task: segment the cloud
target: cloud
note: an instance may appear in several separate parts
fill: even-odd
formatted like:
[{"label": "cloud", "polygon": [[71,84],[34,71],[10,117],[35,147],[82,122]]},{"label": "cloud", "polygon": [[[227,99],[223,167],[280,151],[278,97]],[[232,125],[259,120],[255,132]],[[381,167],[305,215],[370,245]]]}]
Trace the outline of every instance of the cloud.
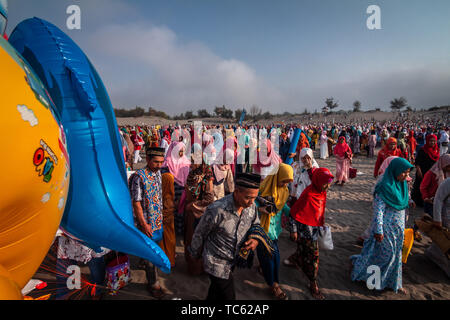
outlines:
[{"label": "cloud", "polygon": [[[406,97],[410,106],[414,108],[430,107],[436,105],[448,105],[450,102],[450,74],[447,67],[429,64],[427,65],[405,68],[399,68],[395,70],[387,71],[376,71],[364,74],[351,79],[346,79],[339,82],[330,83],[324,82],[323,86],[310,88],[309,93],[305,93],[302,97],[310,100],[310,104],[318,109],[324,105],[326,97],[333,97],[339,101],[340,109],[352,110],[353,101],[358,100],[362,101],[363,110],[379,107],[386,110],[390,107],[390,101],[395,98]],[[295,100],[295,96],[291,95],[288,99]]]},{"label": "cloud", "polygon": [[325,76],[328,71],[318,68],[317,73],[322,75],[323,80],[316,84],[301,80],[302,84],[294,83],[289,87],[270,85],[247,64],[236,59],[225,59],[216,54],[204,44],[197,42],[183,43],[172,30],[164,26],[157,26],[146,23],[136,23],[124,26],[110,25],[102,27],[89,37],[89,48],[99,48],[92,51],[98,69],[105,79],[115,107],[153,106],[171,114],[211,107],[224,104],[230,107],[248,107],[255,104],[274,113],[281,113],[285,111],[298,112],[320,110],[327,97],[333,97],[339,101],[340,109],[352,109],[352,105],[355,100],[361,100],[364,109],[379,107],[387,110],[390,100],[404,95],[411,106],[420,108],[450,103],[450,75],[447,68],[437,64],[408,67],[403,66],[396,69],[378,68],[365,72],[343,73],[341,77]]},{"label": "cloud", "polygon": [[22,119],[25,121],[29,122],[32,127],[37,125],[38,124],[38,120],[33,111],[33,110],[24,105],[17,105],[17,109],[21,115]]},{"label": "cloud", "polygon": [[[110,88],[113,104],[117,107],[132,107],[136,105],[163,107],[165,112],[172,113],[185,111],[189,109],[206,108],[224,104],[230,107],[239,107],[257,104],[263,107],[279,102],[283,97],[280,91],[266,84],[264,80],[251,68],[244,62],[234,59],[225,59],[215,54],[204,44],[197,42],[182,43],[174,32],[165,26],[154,26],[144,22],[125,26],[111,25],[103,27],[90,35],[87,43],[90,48],[99,48],[91,50],[94,61],[100,73],[105,75],[106,86]],[[118,77],[118,70],[122,76]]]},{"label": "cloud", "polygon": [[[413,59],[403,59],[404,50],[393,46],[391,51],[382,56],[366,57],[364,52],[357,51],[358,46],[350,47],[343,53],[340,47],[334,51],[320,52],[320,46],[311,46],[297,56],[285,60],[269,48],[263,56],[258,56],[253,60],[244,61],[232,56],[223,57],[220,52],[214,52],[212,43],[197,41],[184,41],[183,35],[179,35],[167,26],[152,24],[148,12],[155,4],[145,1],[103,0],[78,0],[82,13],[82,30],[69,32],[66,27],[66,7],[75,2],[71,0],[58,1],[48,0],[35,1],[17,0],[10,2],[10,12],[9,31],[17,22],[35,15],[54,23],[70,36],[84,51],[97,69],[105,84],[114,106],[118,108],[131,108],[137,105],[145,107],[152,106],[171,115],[182,112],[224,104],[232,108],[248,107],[255,104],[273,113],[310,111],[320,110],[328,96],[339,101],[340,109],[351,109],[352,103],[357,99],[361,101],[364,109],[376,107],[388,108],[390,99],[405,96],[411,106],[419,108],[450,103],[450,62],[447,55],[440,62],[438,54],[428,55]],[[263,64],[273,63],[297,71],[284,75],[268,71]],[[241,46],[235,54],[248,54],[249,47]],[[255,34],[249,29],[243,28],[242,34],[249,37]],[[277,46],[289,40],[281,33]],[[271,59],[264,62],[263,57],[269,54]],[[268,23],[267,27],[270,31],[274,26]],[[394,53],[395,58],[388,53]]]}]

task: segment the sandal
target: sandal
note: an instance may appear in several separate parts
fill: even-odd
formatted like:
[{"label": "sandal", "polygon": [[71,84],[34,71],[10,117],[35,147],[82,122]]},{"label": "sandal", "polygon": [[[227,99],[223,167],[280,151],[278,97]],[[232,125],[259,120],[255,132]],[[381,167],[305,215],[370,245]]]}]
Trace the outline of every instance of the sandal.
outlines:
[{"label": "sandal", "polygon": [[281,288],[278,286],[274,287],[272,287],[271,290],[272,293],[277,299],[282,300],[287,300],[287,296],[285,292],[283,292]]},{"label": "sandal", "polygon": [[409,294],[408,293],[406,289],[402,288],[400,288],[399,290],[398,288],[398,293],[405,295]]},{"label": "sandal", "polygon": [[155,298],[158,299],[160,299],[166,295],[162,288],[160,286],[158,289],[152,288],[149,290],[151,295]]},{"label": "sandal", "polygon": [[325,298],[320,291],[317,284],[314,285],[314,287],[310,284],[309,288],[312,296],[317,300],[324,300]]}]

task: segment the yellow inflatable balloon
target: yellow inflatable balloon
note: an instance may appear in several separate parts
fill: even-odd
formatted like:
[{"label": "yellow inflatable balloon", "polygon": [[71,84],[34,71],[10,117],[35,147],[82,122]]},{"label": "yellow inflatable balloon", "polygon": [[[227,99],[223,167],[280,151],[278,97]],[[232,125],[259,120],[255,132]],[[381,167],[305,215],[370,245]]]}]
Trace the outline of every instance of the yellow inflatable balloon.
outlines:
[{"label": "yellow inflatable balloon", "polygon": [[6,40],[0,37],[0,121],[2,154],[0,158],[0,166],[3,172],[0,179],[0,299],[16,299],[22,297],[20,291],[36,272],[46,255],[53,241],[64,211],[70,180],[69,157],[63,128],[60,124],[52,102],[38,77],[9,44]]}]

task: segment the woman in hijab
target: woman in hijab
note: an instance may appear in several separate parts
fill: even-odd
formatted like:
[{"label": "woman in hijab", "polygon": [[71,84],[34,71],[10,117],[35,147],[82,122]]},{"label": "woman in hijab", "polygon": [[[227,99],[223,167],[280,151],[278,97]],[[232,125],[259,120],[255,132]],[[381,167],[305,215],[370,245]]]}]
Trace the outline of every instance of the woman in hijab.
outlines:
[{"label": "woman in hijab", "polygon": [[398,139],[397,144],[402,153],[402,157],[408,160],[409,159],[409,155],[406,140],[405,142],[406,132],[400,132],[399,135]]},{"label": "woman in hijab", "polygon": [[168,149],[171,142],[170,132],[167,130],[166,129],[163,133],[163,140],[162,138],[160,146],[165,149],[165,153],[167,154]]},{"label": "woman in hijab", "polygon": [[336,157],[336,184],[342,186],[347,182],[352,158],[352,152],[350,148],[346,142],[344,136],[340,136],[338,144],[334,147],[334,154]]},{"label": "woman in hijab", "polygon": [[318,128],[314,128],[313,134],[312,137],[312,149],[315,150],[316,150],[316,146],[318,146],[319,135],[317,129]]},{"label": "woman in hijab", "polygon": [[[185,186],[186,197],[185,208],[185,228],[184,236],[185,256],[188,266],[189,273],[193,275],[200,275],[203,271],[202,260],[193,259],[187,249],[190,246],[195,228],[200,220],[208,205],[214,201],[213,186],[213,173],[211,167],[206,164],[206,156],[203,156],[203,161],[195,161],[201,152],[201,147],[195,144],[193,146],[194,153],[193,154],[194,161],[192,161],[191,168]],[[200,150],[195,150],[199,148]]]},{"label": "woman in hijab", "polygon": [[380,267],[381,277],[380,289],[391,288],[396,292],[400,292],[406,294],[402,284],[402,253],[404,237],[405,221],[405,211],[409,206],[409,199],[408,188],[406,180],[409,174],[410,170],[413,166],[406,160],[400,157],[392,160],[384,173],[380,182],[376,185],[374,195],[374,219],[372,223],[371,237],[365,241],[361,254],[350,256],[352,268],[351,277],[352,281],[366,281],[371,274],[367,272],[369,266],[374,265]]},{"label": "woman in hijab", "polygon": [[230,165],[233,175],[234,177],[236,173],[236,164],[238,157],[238,144],[236,136],[235,136],[233,131],[230,132],[232,133],[226,137],[225,143],[222,150],[225,154],[226,159],[225,157],[226,164]]},{"label": "woman in hijab", "polygon": [[327,159],[329,155],[328,145],[328,141],[329,139],[327,135],[327,131],[323,130],[321,135],[320,138],[320,158],[323,159]]},{"label": "woman in hijab", "polygon": [[224,155],[223,153],[224,159],[224,164],[216,164],[212,165],[212,169],[214,178],[213,185],[214,201],[218,200],[222,198],[226,195],[234,191],[234,180],[232,171],[231,167],[227,162],[227,158],[232,159],[234,155],[232,149],[226,149]]},{"label": "woman in hijab", "polygon": [[440,155],[447,154],[448,150],[449,136],[447,132],[448,130],[448,128],[446,132],[443,127],[439,134],[439,141],[440,151]]},{"label": "woman in hijab", "polygon": [[410,162],[413,163],[414,163],[415,158],[415,154],[416,150],[418,144],[415,138],[415,134],[413,130],[410,130],[407,139],[407,143],[409,151],[410,158]]},{"label": "woman in hijab", "polygon": [[134,161],[133,156],[134,158],[134,145],[126,128],[122,128],[123,136],[127,146],[126,159],[126,165],[127,169],[132,170],[132,168]]},{"label": "woman in hijab", "polygon": [[259,174],[261,177],[263,179],[269,175],[274,174],[278,167],[278,165],[282,163],[280,156],[273,150],[271,140],[266,138],[265,140],[265,144],[258,148],[257,157],[257,164],[252,164],[253,173]]},{"label": "woman in hijab", "polygon": [[134,159],[133,164],[137,164],[138,162],[143,160],[141,156],[140,157],[140,152],[141,150],[143,145],[145,144],[142,138],[139,133],[138,134],[136,130],[133,130],[131,133],[131,139],[133,143],[134,147]]},{"label": "woman in hijab", "polygon": [[185,154],[186,152],[186,147],[183,142],[173,141],[170,145],[167,151],[166,156],[161,173],[168,170],[173,175],[174,183],[174,203],[175,209],[174,222],[176,233],[183,236],[184,222],[184,216],[183,203],[180,204],[183,198],[183,193],[185,189],[185,185],[190,169],[191,162]]},{"label": "woman in hijab", "polygon": [[352,130],[352,149],[354,154],[359,154],[360,152],[360,136],[357,130],[353,127]]},{"label": "woman in hijab", "polygon": [[416,175],[413,187],[412,195],[413,199],[417,205],[423,207],[423,200],[422,196],[420,192],[420,185],[422,181],[424,176],[428,171],[436,162],[440,156],[440,151],[437,145],[437,137],[433,134],[428,134],[426,137],[426,143],[418,152],[415,162],[416,171]]},{"label": "woman in hijab", "polygon": [[308,148],[303,148],[300,153],[300,161],[293,162],[292,166],[294,174],[293,181],[290,186],[291,194],[292,198],[298,199],[305,188],[311,184],[312,171],[316,168],[320,168],[314,157],[312,149]]},{"label": "woman in hijab", "polygon": [[279,278],[280,256],[278,245],[278,238],[282,231],[281,222],[282,215],[289,213],[289,208],[286,204],[289,196],[288,184],[293,181],[293,170],[291,166],[286,164],[280,164],[276,174],[267,176],[263,181],[260,187],[259,195],[275,205],[274,212],[266,207],[259,203],[260,220],[261,226],[272,240],[274,251],[271,257],[266,254],[263,247],[259,246],[257,252],[263,275],[267,284],[270,286],[272,294],[279,299],[284,300],[288,297],[282,290],[279,285]]},{"label": "woman in hijab", "polygon": [[280,138],[280,153],[281,159],[285,162],[287,159],[288,154],[290,145],[290,142],[286,133],[281,133]]},{"label": "woman in hijab", "polygon": [[159,142],[160,140],[158,130],[155,128],[153,128],[148,136],[148,146],[151,147],[159,147]]},{"label": "woman in hijab", "polygon": [[450,173],[450,154],[444,154],[439,159],[424,176],[420,186],[420,189],[424,204],[424,212],[432,216],[433,214],[433,203],[434,197],[439,186],[445,179]]},{"label": "woman in hijab", "polygon": [[287,266],[296,266],[302,270],[308,278],[310,282],[310,290],[313,298],[322,300],[324,298],[319,289],[317,281],[319,262],[319,246],[318,242],[319,232],[319,227],[324,226],[327,190],[330,186],[334,177],[327,168],[318,168],[313,171],[311,183],[303,192],[300,197],[291,208],[290,213],[290,221],[291,229],[290,233],[291,239],[297,243],[297,251],[289,257]]},{"label": "woman in hijab", "polygon": [[371,158],[375,157],[374,156],[374,152],[377,142],[377,137],[376,132],[375,130],[371,130],[371,133],[369,137],[368,143],[369,149],[368,156]]},{"label": "woman in hijab", "polygon": [[[376,185],[382,180],[384,172],[385,172],[391,161],[399,157],[395,156],[390,156],[392,157],[389,157],[384,161],[380,167],[377,179],[372,191],[372,193],[374,193]],[[358,239],[357,244],[362,246],[364,241],[370,237],[370,235],[372,227],[370,224],[368,227]],[[408,189],[409,195],[411,194],[412,182],[412,178],[408,176],[406,180],[408,185]],[[414,202],[411,198],[411,196],[410,196],[409,197],[409,203],[410,207],[414,208],[416,207]],[[407,216],[408,216],[406,212],[405,213],[405,222],[407,222],[408,221]]]},{"label": "woman in hijab", "polygon": [[[450,175],[448,171],[447,171],[446,179],[440,184],[436,192],[433,204],[433,223],[435,228],[448,235],[448,231],[450,228]],[[445,249],[445,242],[439,241],[439,245],[434,240],[430,247],[425,250],[425,255],[445,272],[448,277],[450,277],[450,262],[449,258],[450,254],[448,248],[448,241]],[[448,239],[447,235],[446,239]]]},{"label": "woman in hijab", "polygon": [[391,156],[396,156],[400,157],[402,154],[401,150],[397,147],[397,139],[396,139],[392,137],[388,139],[387,139],[386,143],[383,148],[383,149],[378,152],[377,160],[375,166],[374,171],[374,175],[375,179],[378,176],[378,172],[381,165],[384,161],[386,159]]}]

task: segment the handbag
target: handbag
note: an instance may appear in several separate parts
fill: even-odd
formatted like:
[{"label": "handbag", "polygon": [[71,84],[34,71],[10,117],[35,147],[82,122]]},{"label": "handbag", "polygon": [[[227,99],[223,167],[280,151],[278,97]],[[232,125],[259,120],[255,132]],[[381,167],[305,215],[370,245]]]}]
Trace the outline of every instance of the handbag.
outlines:
[{"label": "handbag", "polygon": [[357,169],[355,168],[349,168],[349,178],[352,179],[356,178],[357,174]]},{"label": "handbag", "polygon": [[319,227],[319,235],[318,237],[319,247],[325,250],[333,250],[334,248],[331,231],[331,227],[328,225],[324,225],[323,227]]},{"label": "handbag", "polygon": [[112,258],[106,266],[107,288],[110,292],[109,291],[110,295],[116,295],[119,290],[127,285],[131,281],[130,272],[130,263],[128,255],[123,253],[119,253],[115,252],[115,258]]}]

